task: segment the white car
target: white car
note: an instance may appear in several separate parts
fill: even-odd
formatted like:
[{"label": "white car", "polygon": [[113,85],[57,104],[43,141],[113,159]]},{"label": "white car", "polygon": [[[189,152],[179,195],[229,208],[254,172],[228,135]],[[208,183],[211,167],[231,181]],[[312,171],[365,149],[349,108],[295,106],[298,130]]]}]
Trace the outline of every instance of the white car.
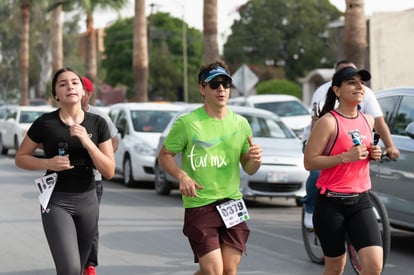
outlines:
[{"label": "white car", "polygon": [[118,148],[115,153],[115,158],[116,172],[122,175],[124,184],[129,187],[135,186],[137,182],[153,182],[155,178],[154,171],[155,153],[159,138],[162,132],[176,113],[183,109],[183,105],[176,105],[169,103],[155,103],[147,102],[145,103],[120,103],[110,106],[109,115],[118,129],[120,135]]},{"label": "white car", "polygon": [[[268,111],[256,108],[252,108],[236,106],[229,106],[230,109],[247,119],[252,129],[254,142],[261,145],[263,150],[262,163],[261,167],[255,174],[250,176],[241,169],[241,179],[240,190],[244,197],[278,197],[295,199],[297,205],[301,205],[300,199],[306,194],[305,183],[308,176],[308,171],[304,168],[303,161],[302,145],[300,141],[290,129],[274,114]],[[158,194],[162,195],[166,195],[170,194],[171,190],[178,188],[178,182],[163,170],[159,164],[158,155],[154,165],[156,177],[155,182],[155,189]],[[188,107],[177,115],[169,124],[161,135],[157,150],[158,153],[172,125],[180,115],[186,114],[201,105],[193,105]],[[176,160],[181,165],[181,154],[176,154]]]},{"label": "white car", "polygon": [[10,112],[14,110],[17,106],[18,105],[1,105],[0,108],[0,122],[5,121],[6,118]]},{"label": "white car", "polygon": [[231,105],[245,106],[263,109],[270,111],[278,115],[285,124],[294,131],[297,136],[302,140],[304,129],[311,123],[311,116],[309,108],[300,100],[295,96],[280,94],[268,94],[264,95],[253,95],[246,97],[235,97],[229,99],[228,104]]},{"label": "white car", "polygon": [[6,155],[9,149],[18,149],[27,131],[33,122],[35,120],[43,114],[53,111],[54,107],[47,105],[41,106],[9,106],[6,117],[0,121],[0,150],[1,154]]}]

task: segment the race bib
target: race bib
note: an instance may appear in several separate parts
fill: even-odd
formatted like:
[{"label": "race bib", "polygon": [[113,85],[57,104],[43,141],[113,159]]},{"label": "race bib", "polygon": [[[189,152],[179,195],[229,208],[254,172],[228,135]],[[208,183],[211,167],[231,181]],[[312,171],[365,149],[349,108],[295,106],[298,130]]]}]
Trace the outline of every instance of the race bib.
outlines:
[{"label": "race bib", "polygon": [[34,180],[36,185],[39,189],[39,201],[44,211],[45,210],[46,210],[51,196],[57,181],[57,173],[53,173]]},{"label": "race bib", "polygon": [[226,228],[229,228],[238,224],[246,221],[250,218],[246,207],[243,199],[238,199],[240,200],[233,200],[227,201],[216,206],[217,209],[222,219],[226,226]]}]

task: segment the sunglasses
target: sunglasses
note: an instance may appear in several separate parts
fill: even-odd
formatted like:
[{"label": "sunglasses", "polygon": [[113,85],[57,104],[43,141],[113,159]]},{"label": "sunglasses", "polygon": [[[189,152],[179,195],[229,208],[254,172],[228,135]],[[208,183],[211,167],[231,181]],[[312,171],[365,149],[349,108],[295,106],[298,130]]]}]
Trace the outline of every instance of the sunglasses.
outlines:
[{"label": "sunglasses", "polygon": [[211,89],[217,89],[221,85],[226,89],[231,88],[232,82],[231,80],[227,79],[223,80],[214,80],[207,82],[203,83],[209,85]]}]

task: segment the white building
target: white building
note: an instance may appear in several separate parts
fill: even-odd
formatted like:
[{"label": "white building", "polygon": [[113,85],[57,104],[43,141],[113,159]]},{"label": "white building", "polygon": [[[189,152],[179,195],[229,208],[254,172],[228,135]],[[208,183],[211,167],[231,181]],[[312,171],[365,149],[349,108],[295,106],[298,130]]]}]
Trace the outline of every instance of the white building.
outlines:
[{"label": "white building", "polygon": [[[374,13],[367,21],[368,47],[366,53],[366,64],[365,68],[371,72],[372,78],[368,85],[375,91],[393,87],[404,86],[414,86],[414,12],[414,9],[398,12]],[[316,69],[310,72],[301,80],[302,86],[302,99],[305,104],[309,105],[313,94],[317,87],[322,83],[331,79],[334,71],[331,67],[326,69]],[[343,49],[342,45],[338,45],[338,60],[344,59]],[[334,25],[338,30],[338,34],[342,36],[343,23]],[[342,37],[337,40],[342,42]]]}]

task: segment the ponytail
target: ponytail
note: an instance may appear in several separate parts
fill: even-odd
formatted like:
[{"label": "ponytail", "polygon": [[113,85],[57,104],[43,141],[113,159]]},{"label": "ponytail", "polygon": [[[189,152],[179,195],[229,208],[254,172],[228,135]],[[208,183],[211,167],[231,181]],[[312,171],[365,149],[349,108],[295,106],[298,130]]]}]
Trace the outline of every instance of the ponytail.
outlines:
[{"label": "ponytail", "polygon": [[324,105],[322,109],[317,116],[320,118],[321,117],[330,111],[334,109],[337,98],[333,90],[332,86],[331,86],[328,91],[326,97],[326,99]]}]

